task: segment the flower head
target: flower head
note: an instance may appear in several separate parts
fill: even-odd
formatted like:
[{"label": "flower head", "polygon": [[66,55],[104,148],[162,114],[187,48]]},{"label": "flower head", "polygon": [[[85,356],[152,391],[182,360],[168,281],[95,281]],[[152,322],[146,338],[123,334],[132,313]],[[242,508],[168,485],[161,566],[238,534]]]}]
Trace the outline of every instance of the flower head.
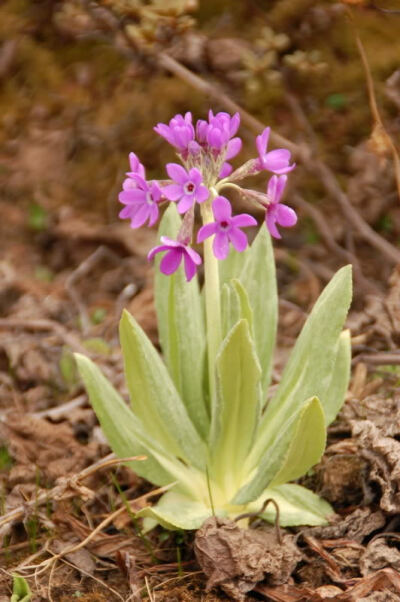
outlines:
[{"label": "flower head", "polygon": [[283,227],[293,227],[297,222],[297,216],[294,210],[286,205],[279,203],[287,182],[287,176],[283,175],[281,176],[273,175],[269,181],[267,188],[268,203],[266,206],[265,223],[271,235],[275,238],[280,239],[281,237],[276,225],[277,224]]},{"label": "flower head", "polygon": [[152,181],[148,182],[136,173],[130,176],[134,184],[129,188],[125,188],[119,195],[119,201],[125,205],[118,216],[124,219],[131,219],[131,227],[136,228],[141,227],[147,220],[149,226],[154,225],[158,218],[159,214],[158,204],[161,200],[162,194],[161,190],[157,183]]},{"label": "flower head", "polygon": [[123,183],[123,190],[129,190],[135,188],[137,188],[137,184],[134,178],[137,174],[143,179],[145,179],[145,168],[140,162],[136,154],[132,152],[129,155],[130,171],[125,174],[128,176]]},{"label": "flower head", "polygon": [[192,114],[188,111],[183,118],[183,115],[178,114],[170,120],[169,125],[159,123],[154,129],[156,132],[181,152],[187,151],[189,147],[193,147],[195,134],[194,128],[192,124]]},{"label": "flower head", "polygon": [[209,223],[200,228],[197,239],[198,242],[202,242],[207,238],[214,234],[213,248],[214,254],[218,259],[225,259],[229,252],[229,242],[231,242],[235,249],[240,252],[244,251],[248,245],[247,237],[239,228],[257,225],[257,221],[251,216],[247,214],[242,214],[232,217],[232,209],[230,203],[225,197],[219,196],[214,199],[212,206],[215,222]]},{"label": "flower head", "polygon": [[174,183],[163,188],[163,193],[168,200],[175,201],[179,201],[177,206],[179,213],[185,213],[193,206],[195,202],[202,203],[209,197],[209,190],[202,183],[202,175],[198,169],[192,168],[187,171],[180,164],[171,163],[166,166],[168,174]]},{"label": "flower head", "polygon": [[160,271],[166,275],[170,275],[177,270],[183,258],[184,261],[184,267],[187,281],[190,281],[195,275],[197,268],[202,262],[200,255],[187,245],[182,242],[173,240],[165,236],[161,236],[161,241],[163,244],[155,247],[148,253],[148,259],[151,260],[157,253],[167,251],[160,263]]},{"label": "flower head", "polygon": [[276,174],[284,174],[289,172],[295,168],[295,164],[289,165],[291,154],[289,150],[285,149],[278,149],[267,152],[268,143],[270,134],[270,128],[268,127],[264,129],[263,133],[256,138],[256,144],[259,155],[259,158],[257,162],[257,170],[262,170],[264,169],[272,172]]}]

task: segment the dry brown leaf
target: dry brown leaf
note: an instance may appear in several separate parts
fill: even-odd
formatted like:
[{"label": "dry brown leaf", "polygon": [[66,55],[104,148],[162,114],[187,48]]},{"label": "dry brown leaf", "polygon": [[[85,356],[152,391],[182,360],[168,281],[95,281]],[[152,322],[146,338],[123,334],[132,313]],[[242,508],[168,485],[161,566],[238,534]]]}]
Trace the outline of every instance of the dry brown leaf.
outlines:
[{"label": "dry brown leaf", "polygon": [[365,576],[370,574],[378,570],[388,567],[392,568],[400,572],[400,553],[398,549],[394,547],[390,547],[382,538],[377,539],[373,539],[368,545],[360,560],[360,567],[362,575]]},{"label": "dry brown leaf", "polygon": [[197,560],[208,579],[207,586],[207,591],[219,585],[229,596],[238,601],[245,601],[246,593],[252,590],[257,584],[265,579],[271,584],[285,583],[302,557],[294,541],[294,537],[285,533],[280,545],[275,528],[260,530],[242,529],[234,522],[228,519],[212,517],[206,521],[196,534],[194,548]]},{"label": "dry brown leaf", "polygon": [[380,501],[380,507],[385,511],[391,514],[396,514],[400,512],[400,442],[391,437],[385,437],[372,421],[369,420],[351,421],[353,436],[358,437],[359,442],[362,454],[370,463],[371,467],[370,476],[370,480],[377,482],[381,488],[382,494]]}]

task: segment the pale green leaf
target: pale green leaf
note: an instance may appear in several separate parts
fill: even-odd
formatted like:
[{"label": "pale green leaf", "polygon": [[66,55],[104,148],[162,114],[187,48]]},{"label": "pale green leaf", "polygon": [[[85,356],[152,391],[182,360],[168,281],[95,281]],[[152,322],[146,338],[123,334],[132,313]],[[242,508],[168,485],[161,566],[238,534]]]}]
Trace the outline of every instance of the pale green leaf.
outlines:
[{"label": "pale green leaf", "polygon": [[261,227],[248,253],[239,279],[247,292],[253,314],[253,325],[256,348],[262,371],[262,384],[263,398],[265,398],[270,381],[273,354],[275,345],[278,314],[278,303],[274,255],[269,233],[265,227]]},{"label": "pale green leaf", "polygon": [[[248,511],[258,512],[266,500],[272,498],[277,504],[279,508],[279,524],[283,527],[289,527],[299,525],[304,525],[315,526],[327,524],[329,517],[335,514],[330,504],[311,491],[303,487],[296,484],[285,484],[266,489],[258,499],[247,506]],[[276,512],[273,504],[269,504],[261,516],[269,522],[274,523],[276,516]]]},{"label": "pale green leaf", "polygon": [[[204,317],[197,276],[187,283],[182,267],[170,276],[163,275],[159,269],[160,257],[156,261],[155,286],[155,303],[157,312],[160,341],[165,361],[173,381],[192,421],[201,436],[206,439],[209,428],[209,420],[203,390],[205,351],[206,347]],[[160,223],[159,234],[175,238],[181,223],[175,205],[171,204],[165,213]]]},{"label": "pale green leaf", "polygon": [[216,362],[217,380],[217,404],[212,427],[210,448],[211,452],[213,474],[218,475],[217,480],[219,484],[223,483],[228,490],[234,489],[242,474],[244,462],[254,439],[256,429],[259,418],[261,402],[260,397],[260,368],[251,337],[247,320],[240,320],[231,331],[224,341]]},{"label": "pale green leaf", "polygon": [[328,393],[330,386],[336,358],[337,342],[344,324],[350,304],[352,291],[351,274],[351,266],[346,266],[337,272],[318,299],[299,336],[284,371],[277,392],[269,403],[263,416],[253,454],[257,464],[257,458],[270,443],[292,414],[298,411],[299,400],[306,399],[315,396],[319,398],[327,419],[333,412],[326,406],[329,401]]},{"label": "pale green leaf", "polygon": [[174,491],[170,491],[163,495],[156,505],[149,507],[145,507],[136,514],[137,517],[150,518],[165,528],[175,530],[179,529],[192,530],[200,528],[204,521],[212,515],[211,507],[207,506],[201,502]]},{"label": "pale green leaf", "polygon": [[223,334],[225,337],[240,319],[246,319],[248,323],[251,336],[253,336],[253,313],[247,292],[244,288],[240,281],[236,279],[232,279],[229,283],[224,284],[222,291],[222,312]]},{"label": "pale green leaf", "polygon": [[[162,467],[155,458],[149,455],[149,446],[144,432],[143,427],[133,413],[98,367],[88,358],[80,354],[74,354],[80,375],[83,381],[91,403],[107,440],[111,448],[118,457],[129,457],[139,455],[147,455],[147,460],[139,462],[132,462],[128,465],[139,475],[160,486],[169,484],[175,478]],[[164,451],[157,446],[160,453]]]},{"label": "pale green leaf", "polygon": [[325,401],[324,406],[326,417],[327,426],[335,419],[344,402],[346,393],[348,389],[351,370],[351,345],[350,330],[345,330],[340,335],[336,345],[334,364],[332,372],[331,381],[325,396]]},{"label": "pale green leaf", "polygon": [[143,424],[146,432],[172,454],[180,458],[197,468],[204,469],[205,463],[205,446],[189,417],[186,409],[181,400],[161,358],[147,336],[130,314],[125,309],[120,324],[120,338],[123,352],[126,380],[130,394],[133,411]]},{"label": "pale green leaf", "polygon": [[283,464],[278,473],[273,479],[271,483],[272,486],[287,483],[304,475],[313,466],[319,462],[324,452],[326,444],[326,433],[325,416],[318,398],[315,397],[310,400],[308,405],[303,411],[300,420],[296,423],[296,427],[290,442],[289,448]]},{"label": "pale green leaf", "polygon": [[245,263],[247,259],[250,252],[249,248],[242,252],[238,252],[231,246],[228,256],[226,259],[218,262],[219,270],[220,282],[221,288],[233,278],[239,278],[242,272]]},{"label": "pale green leaf", "polygon": [[[287,459],[295,463],[296,449],[291,443],[295,441],[297,445],[298,461],[294,464],[293,473],[297,477],[304,473],[314,464],[318,462],[323,451],[322,440],[325,441],[325,426],[324,417],[318,400],[312,398],[299,405],[297,413],[291,415],[274,434],[264,448],[257,462],[255,462],[253,448],[247,460],[245,468],[250,474],[249,482],[245,483],[231,502],[235,504],[241,504],[250,502],[257,498],[266,487],[270,486],[281,470],[289,476],[291,475],[291,467]],[[317,433],[307,430],[311,427],[317,427],[323,430]],[[317,444],[315,448],[309,443],[309,438],[315,438]]]}]

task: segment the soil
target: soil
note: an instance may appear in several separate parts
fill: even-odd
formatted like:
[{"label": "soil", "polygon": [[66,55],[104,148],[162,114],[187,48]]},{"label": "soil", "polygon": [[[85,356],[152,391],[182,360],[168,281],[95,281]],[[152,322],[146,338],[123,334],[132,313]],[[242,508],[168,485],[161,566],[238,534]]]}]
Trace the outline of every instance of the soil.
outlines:
[{"label": "soil", "polygon": [[[234,599],[291,602],[400,600],[400,373],[398,349],[400,338],[400,211],[393,151],[384,136],[377,140],[367,94],[365,69],[357,49],[354,23],[363,42],[374,82],[381,119],[396,148],[400,131],[399,15],[385,13],[367,1],[339,3],[295,0],[236,2],[156,2],[36,2],[5,0],[0,12],[0,217],[0,602],[11,599],[13,572],[25,575],[32,594],[16,600],[101,602],[106,601],[207,602]],[[330,428],[326,455],[302,482],[329,501],[337,514],[329,527],[285,529],[288,551],[277,550],[274,531],[248,541],[237,546],[255,545],[260,555],[259,574],[248,591],[236,572],[232,572],[232,587],[223,592],[216,572],[202,573],[195,551],[195,534],[155,529],[144,537],[127,501],[137,509],[151,503],[152,486],[123,466],[110,462],[109,449],[78,378],[71,352],[81,351],[92,356],[123,395],[125,391],[117,325],[123,307],[129,309],[156,345],[158,340],[152,288],[153,272],[145,257],[156,239],[155,229],[132,230],[118,219],[118,197],[130,150],[139,153],[151,176],[158,177],[173,155],[152,130],[153,126],[189,109],[199,118],[207,113],[212,97],[159,65],[158,58],[163,52],[239,104],[243,109],[328,164],[346,194],[344,206],[328,193],[326,174],[318,177],[309,162],[299,159],[288,197],[299,214],[299,225],[275,245],[280,298],[280,326],[274,378],[276,384],[289,351],[320,291],[338,267],[352,261],[356,274],[353,306],[348,319],[353,348],[353,374],[344,409]],[[254,133],[248,124],[243,126],[244,159],[253,156]],[[272,579],[262,569],[269,552],[275,565]],[[213,103],[214,110],[227,110],[222,97]],[[362,222],[349,221],[348,203]],[[131,45],[123,35],[125,23],[130,23]],[[353,21],[346,12],[351,4]]]}]

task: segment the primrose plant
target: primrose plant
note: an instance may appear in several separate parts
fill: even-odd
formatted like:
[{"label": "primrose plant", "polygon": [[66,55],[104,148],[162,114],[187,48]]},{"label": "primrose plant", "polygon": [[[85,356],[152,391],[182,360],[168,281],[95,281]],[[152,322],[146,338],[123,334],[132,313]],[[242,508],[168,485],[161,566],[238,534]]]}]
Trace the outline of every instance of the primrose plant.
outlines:
[{"label": "primrose plant", "polygon": [[[270,236],[280,238],[278,227],[293,227],[297,219],[294,210],[281,202],[289,174],[295,166],[287,149],[268,150],[269,127],[256,140],[258,155],[233,171],[229,161],[240,152],[239,115],[209,112],[208,120],[199,120],[194,127],[191,114],[177,115],[167,124],[158,124],[155,131],[175,148],[180,162],[166,165],[167,179],[147,180],[145,170],[135,153],[130,154],[130,167],[118,200],[125,206],[119,216],[130,220],[132,228],[157,223],[161,204],[169,203],[159,226],[160,244],[151,249],[147,258],[156,260],[155,297],[162,358],[133,317],[125,310],[120,323],[120,336],[131,403],[130,408],[96,366],[85,356],[77,355],[77,363],[92,404],[112,449],[120,458],[144,454],[148,459],[130,464],[136,473],[166,490],[156,505],[142,509],[138,514],[146,519],[146,529],[158,523],[173,529],[196,529],[212,514],[231,517],[259,510],[267,498],[275,500],[282,526],[324,524],[332,511],[328,503],[296,482],[320,460],[326,444],[326,430],[343,403],[350,375],[350,341],[348,331],[342,331],[351,299],[351,266],[342,268],[322,292],[302,330],[277,387],[270,391],[271,371],[276,335],[278,307],[274,259]],[[226,194],[233,189],[244,202],[265,210],[265,219],[250,247],[244,229],[258,225],[249,213],[234,214]],[[270,174],[265,193],[239,186],[239,182],[263,171]],[[262,516],[269,521],[275,520],[275,506],[268,505]],[[198,209],[202,223],[195,238],[195,214]],[[204,244],[203,258],[192,246],[193,241]],[[203,290],[199,288],[198,271],[205,275]]]}]

